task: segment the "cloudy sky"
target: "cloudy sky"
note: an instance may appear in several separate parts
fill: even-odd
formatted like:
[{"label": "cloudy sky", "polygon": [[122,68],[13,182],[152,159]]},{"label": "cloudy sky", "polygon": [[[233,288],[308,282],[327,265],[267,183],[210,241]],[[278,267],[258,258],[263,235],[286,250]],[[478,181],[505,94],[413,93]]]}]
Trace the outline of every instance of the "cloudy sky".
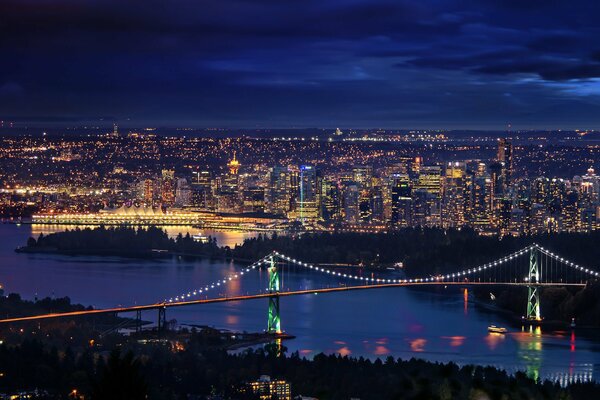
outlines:
[{"label": "cloudy sky", "polygon": [[600,0],[579,0],[212,0],[1,0],[0,5],[0,119],[71,125],[88,121],[115,120],[121,123],[176,126],[275,127],[332,127],[463,128],[503,129],[509,121],[516,128],[600,128]]}]

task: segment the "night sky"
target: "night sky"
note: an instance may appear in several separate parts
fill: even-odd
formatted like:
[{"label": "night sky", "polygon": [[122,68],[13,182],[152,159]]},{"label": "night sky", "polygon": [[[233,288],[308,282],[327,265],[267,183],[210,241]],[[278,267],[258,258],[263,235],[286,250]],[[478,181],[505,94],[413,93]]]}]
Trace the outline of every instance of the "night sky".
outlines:
[{"label": "night sky", "polygon": [[382,0],[186,0],[55,0],[0,0],[0,119],[70,125],[102,120],[134,125],[253,127],[359,127],[504,129],[509,121],[515,128],[600,128],[600,0],[424,0],[420,1]]}]

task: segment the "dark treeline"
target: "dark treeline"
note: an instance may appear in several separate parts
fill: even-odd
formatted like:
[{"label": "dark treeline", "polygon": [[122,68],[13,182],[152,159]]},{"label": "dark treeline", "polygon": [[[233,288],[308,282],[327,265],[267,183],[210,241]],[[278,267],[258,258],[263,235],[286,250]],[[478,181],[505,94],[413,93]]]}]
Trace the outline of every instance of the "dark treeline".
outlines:
[{"label": "dark treeline", "polygon": [[268,238],[261,236],[246,241],[231,251],[237,257],[247,259],[257,259],[275,250],[307,262],[324,263],[340,263],[372,265],[389,265],[399,262],[403,262],[408,276],[426,276],[430,274],[446,273],[480,265],[499,258],[529,245],[535,242],[564,257],[586,266],[594,268],[600,259],[600,231],[589,233],[564,233],[502,238],[483,236],[470,229],[457,230],[453,229],[445,230],[433,228],[408,228],[397,231],[377,234],[357,233],[322,233],[306,234],[294,237],[281,235]]},{"label": "dark treeline", "polygon": [[42,234],[36,239],[30,238],[27,243],[27,247],[17,250],[22,251],[56,251],[67,254],[119,255],[128,256],[147,256],[154,250],[165,250],[169,251],[210,256],[221,256],[225,250],[218,248],[215,239],[211,238],[208,243],[195,242],[190,235],[180,235],[174,239],[170,238],[164,230],[156,227],[140,228],[136,229],[129,227],[108,227],[101,226],[93,229],[89,228],[68,230],[47,235]]},{"label": "dark treeline", "polygon": [[152,250],[166,250],[174,252],[220,257],[232,257],[248,260],[256,260],[275,250],[307,262],[361,264],[368,266],[386,266],[402,261],[408,276],[423,276],[450,272],[483,264],[518,250],[534,242],[582,265],[594,268],[600,258],[600,230],[589,233],[564,233],[502,238],[482,236],[470,229],[407,228],[397,231],[376,234],[358,233],[308,233],[296,236],[288,235],[259,235],[232,249],[218,246],[214,237],[207,243],[195,242],[189,234],[170,239],[164,231],[159,228],[100,227],[95,229],[77,229],[29,239],[27,249],[34,251],[53,249],[60,252],[78,254],[145,255]]},{"label": "dark treeline", "polygon": [[241,394],[240,390],[244,383],[256,379],[263,374],[290,381],[293,395],[313,396],[323,400],[356,398],[367,399],[421,399],[425,400],[476,399],[568,399],[572,400],[600,398],[600,386],[589,383],[585,384],[577,383],[564,388],[552,382],[537,382],[520,373],[511,376],[502,371],[489,367],[457,366],[453,364],[438,364],[414,359],[407,361],[388,359],[374,361],[322,354],[316,355],[313,360],[302,359],[296,352],[288,357],[279,356],[274,344],[256,351],[249,350],[234,356],[224,351],[198,351],[192,338],[187,349],[180,352],[173,352],[163,346],[146,347],[137,359],[129,352],[123,356],[114,350],[109,356],[96,354],[90,348],[75,354],[69,347],[63,352],[47,348],[38,341],[26,341],[15,347],[0,346],[0,362],[5,372],[3,390],[10,391],[29,388],[45,389],[52,394],[52,398],[66,398],[73,387],[90,399],[186,399],[190,395],[205,396],[212,393],[220,395],[225,399],[255,399],[252,395]]}]

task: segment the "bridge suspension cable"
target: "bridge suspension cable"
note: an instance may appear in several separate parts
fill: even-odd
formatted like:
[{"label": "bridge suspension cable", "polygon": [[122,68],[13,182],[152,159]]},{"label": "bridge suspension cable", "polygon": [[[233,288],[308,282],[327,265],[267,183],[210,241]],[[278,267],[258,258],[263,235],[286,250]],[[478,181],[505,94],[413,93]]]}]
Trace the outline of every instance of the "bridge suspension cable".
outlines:
[{"label": "bridge suspension cable", "polygon": [[[298,260],[294,258],[275,251],[246,267],[239,272],[179,295],[164,300],[164,302],[171,303],[189,299],[195,296],[199,296],[241,277],[264,264],[268,264],[271,257],[290,264],[332,276],[352,280],[362,284],[385,284],[400,283],[404,284],[417,283],[435,283],[454,282],[479,276],[479,281],[488,282],[496,282],[513,283],[522,282],[518,273],[523,271],[523,279],[527,279],[525,269],[518,271],[517,266],[509,264],[518,258],[527,254],[534,248],[556,262],[548,265],[548,261],[542,260],[541,279],[548,283],[552,283],[554,275],[560,272],[558,263],[571,268],[575,271],[581,272],[593,277],[599,277],[600,273],[596,271],[579,265],[555,254],[537,244],[533,244],[499,259],[474,267],[451,273],[442,274],[434,276],[402,279],[361,276],[353,273],[341,272]],[[498,276],[498,271],[507,264],[509,268]],[[558,280],[567,280],[566,276]]]}]

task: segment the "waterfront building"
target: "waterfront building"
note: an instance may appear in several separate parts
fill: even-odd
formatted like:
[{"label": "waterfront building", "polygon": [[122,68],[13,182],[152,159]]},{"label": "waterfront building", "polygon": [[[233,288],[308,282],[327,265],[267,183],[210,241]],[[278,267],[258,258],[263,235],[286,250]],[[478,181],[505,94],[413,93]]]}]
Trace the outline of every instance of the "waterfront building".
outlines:
[{"label": "waterfront building", "polygon": [[253,394],[257,395],[260,400],[271,400],[275,399],[280,400],[292,400],[291,389],[291,385],[284,380],[272,380],[270,376],[266,375],[262,375],[258,380],[248,383],[248,387]]}]

